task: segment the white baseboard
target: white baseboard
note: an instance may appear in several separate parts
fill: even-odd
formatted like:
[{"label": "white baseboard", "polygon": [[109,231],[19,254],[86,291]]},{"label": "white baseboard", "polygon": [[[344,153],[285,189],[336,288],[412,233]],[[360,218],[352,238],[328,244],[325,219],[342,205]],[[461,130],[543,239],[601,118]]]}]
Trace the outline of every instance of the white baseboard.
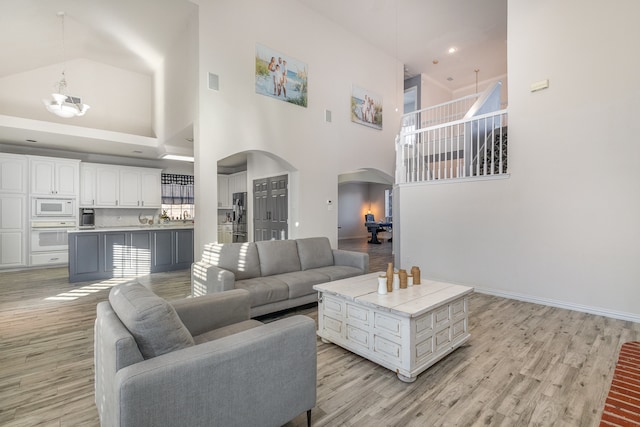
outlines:
[{"label": "white baseboard", "polygon": [[475,291],[480,293],[527,302],[555,307],[581,312],[608,317],[616,319],[640,323],[640,315],[631,313],[617,311],[571,303],[562,301],[543,298],[522,294],[486,288],[482,288],[474,287]]}]

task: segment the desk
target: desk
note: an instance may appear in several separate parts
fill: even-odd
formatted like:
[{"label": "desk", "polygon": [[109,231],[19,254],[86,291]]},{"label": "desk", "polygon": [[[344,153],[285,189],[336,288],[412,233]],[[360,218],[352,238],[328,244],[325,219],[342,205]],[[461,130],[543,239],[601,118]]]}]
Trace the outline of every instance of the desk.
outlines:
[{"label": "desk", "polygon": [[377,239],[377,232],[381,229],[388,227],[392,227],[392,223],[380,222],[365,222],[365,226],[371,234],[371,238],[368,243],[374,244],[378,244],[382,243]]}]

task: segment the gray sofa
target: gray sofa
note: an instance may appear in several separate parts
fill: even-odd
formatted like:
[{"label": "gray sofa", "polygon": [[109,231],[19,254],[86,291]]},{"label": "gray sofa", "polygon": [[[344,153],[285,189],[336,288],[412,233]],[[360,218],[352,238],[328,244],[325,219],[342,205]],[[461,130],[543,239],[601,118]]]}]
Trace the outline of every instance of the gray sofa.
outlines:
[{"label": "gray sofa", "polygon": [[368,273],[369,257],[366,253],[332,249],[327,237],[315,237],[292,240],[275,240],[243,243],[211,244],[205,245],[202,260],[192,264],[191,280],[192,284],[192,296],[201,296],[233,289],[245,289],[251,294],[251,318],[317,301],[317,292],[313,290],[313,285]]},{"label": "gray sofa", "polygon": [[154,294],[138,282],[115,286],[110,292],[109,300],[98,304],[94,335],[95,399],[102,426],[160,427],[167,426],[281,426],[306,411],[309,425],[311,409],[315,406],[317,365],[315,323],[309,317],[297,315],[265,324],[249,318],[249,293],[243,290],[235,290],[197,298],[189,298],[169,303]]}]

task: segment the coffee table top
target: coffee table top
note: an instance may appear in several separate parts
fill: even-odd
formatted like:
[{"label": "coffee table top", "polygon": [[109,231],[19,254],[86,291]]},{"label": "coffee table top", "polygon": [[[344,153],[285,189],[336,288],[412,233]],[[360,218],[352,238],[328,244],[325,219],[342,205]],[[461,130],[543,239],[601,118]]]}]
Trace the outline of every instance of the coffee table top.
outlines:
[{"label": "coffee table top", "polygon": [[469,293],[473,292],[473,288],[465,286],[430,280],[421,280],[422,284],[402,289],[398,289],[385,295],[378,294],[378,276],[387,274],[384,272],[376,272],[312,286],[315,290],[332,295],[335,295],[347,300],[352,300],[378,310],[388,311],[406,317],[415,317],[438,306],[442,305]]}]

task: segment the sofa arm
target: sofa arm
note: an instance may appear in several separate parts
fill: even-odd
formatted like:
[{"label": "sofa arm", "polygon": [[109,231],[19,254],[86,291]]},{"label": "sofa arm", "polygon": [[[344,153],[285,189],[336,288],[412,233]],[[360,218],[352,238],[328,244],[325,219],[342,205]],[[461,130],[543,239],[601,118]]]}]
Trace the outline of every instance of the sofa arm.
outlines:
[{"label": "sofa arm", "polygon": [[334,249],[333,250],[334,265],[348,266],[358,268],[363,270],[363,274],[369,273],[369,255],[366,253]]},{"label": "sofa arm", "polygon": [[234,289],[235,280],[235,276],[232,272],[204,262],[199,261],[192,264],[191,271],[191,285],[193,297]]},{"label": "sofa arm", "polygon": [[317,364],[315,322],[306,316],[293,316],[223,338],[166,354],[125,368],[116,374],[116,392],[119,403],[114,425],[129,426],[223,425],[228,426],[251,425],[280,426],[304,412],[313,408],[316,400],[316,380]]},{"label": "sofa arm", "polygon": [[199,297],[182,299],[171,302],[180,318],[191,334],[195,336],[211,330],[250,319],[250,293],[246,290],[238,289],[218,293],[206,295]]}]

